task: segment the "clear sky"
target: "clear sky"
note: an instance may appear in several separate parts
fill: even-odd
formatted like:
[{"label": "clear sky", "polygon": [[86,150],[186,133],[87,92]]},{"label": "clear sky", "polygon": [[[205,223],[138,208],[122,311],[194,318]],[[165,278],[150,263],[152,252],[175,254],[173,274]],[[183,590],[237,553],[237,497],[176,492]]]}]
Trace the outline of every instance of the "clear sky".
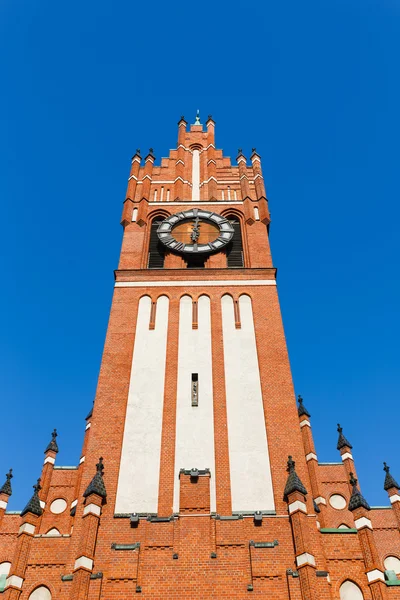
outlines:
[{"label": "clear sky", "polygon": [[299,0],[242,2],[146,2],[90,0],[63,3],[46,0],[38,2],[3,0],[0,6],[0,194],[0,252],[2,268],[0,363],[1,430],[0,485],[9,466],[14,467],[13,494],[8,508],[22,510],[41,471],[44,450],[54,426],[59,429],[57,465],[75,465],[79,460],[86,416],[94,398],[122,233],[119,222],[133,150],[153,147],[158,161],[176,144],[177,122],[182,114],[191,123],[198,108],[204,121],[210,112],[216,121],[217,146],[234,159],[239,146],[248,157],[254,145],[261,154],[272,216],[271,241],[295,386],[310,411],[319,460],[338,461],[336,422],[351,442],[362,489],[371,505],[389,504],[383,486],[382,460],[386,460],[400,479],[399,428],[399,165],[400,161],[399,4],[394,0]]}]

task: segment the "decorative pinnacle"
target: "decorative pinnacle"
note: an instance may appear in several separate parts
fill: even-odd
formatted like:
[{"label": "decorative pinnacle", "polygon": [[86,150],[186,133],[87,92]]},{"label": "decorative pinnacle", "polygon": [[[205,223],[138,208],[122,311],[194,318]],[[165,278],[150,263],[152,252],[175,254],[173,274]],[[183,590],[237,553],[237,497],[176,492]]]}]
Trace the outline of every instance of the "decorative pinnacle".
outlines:
[{"label": "decorative pinnacle", "polygon": [[107,495],[103,479],[103,473],[104,469],[103,458],[100,456],[99,461],[96,465],[96,473],[90,483],[83,495],[85,498],[91,494],[96,494],[104,499],[105,499]]},{"label": "decorative pinnacle", "polygon": [[289,473],[284,492],[284,499],[287,500],[288,496],[293,492],[297,491],[304,495],[307,495],[307,491],[297,474],[295,470],[295,462],[289,454],[287,464],[287,472]]},{"label": "decorative pinnacle", "polygon": [[384,470],[386,473],[385,481],[384,483],[384,487],[385,491],[387,491],[392,488],[397,488],[399,490],[400,486],[393,477],[390,473],[390,467],[384,461]]},{"label": "decorative pinnacle", "polygon": [[238,151],[238,155],[242,155],[243,154],[242,149],[243,148],[239,148]]},{"label": "decorative pinnacle", "polygon": [[12,471],[11,467],[9,471],[6,475],[6,481],[0,489],[0,493],[3,493],[9,496],[13,495],[12,494],[11,480],[13,476]]},{"label": "decorative pinnacle", "polygon": [[196,117],[195,116],[195,121],[194,125],[200,125],[200,126],[202,125],[200,121],[200,114],[199,110],[197,110]]},{"label": "decorative pinnacle", "polygon": [[353,473],[351,471],[349,483],[353,486],[351,498],[349,502],[348,509],[351,511],[362,507],[369,511],[370,507],[366,500],[365,500],[357,486],[358,480],[355,478]]},{"label": "decorative pinnacle", "polygon": [[344,428],[342,428],[339,423],[337,426],[337,430],[339,434],[338,442],[337,445],[337,449],[340,450],[345,447],[352,449],[352,445],[350,443],[345,437],[342,432]]},{"label": "decorative pinnacle", "polygon": [[29,512],[38,516],[41,516],[43,511],[41,507],[38,493],[42,489],[40,483],[40,477],[36,483],[33,487],[34,491],[33,495],[24,509],[21,513],[21,517]]},{"label": "decorative pinnacle", "polygon": [[51,435],[52,435],[52,439],[48,445],[45,450],[45,453],[49,452],[47,451],[52,451],[56,453],[58,453],[59,450],[58,447],[56,440],[57,436],[58,436],[57,431],[58,430],[54,429]]},{"label": "decorative pinnacle", "polygon": [[311,416],[303,404],[303,399],[301,395],[298,395],[298,415],[299,417],[304,415],[308,417],[310,417]]}]

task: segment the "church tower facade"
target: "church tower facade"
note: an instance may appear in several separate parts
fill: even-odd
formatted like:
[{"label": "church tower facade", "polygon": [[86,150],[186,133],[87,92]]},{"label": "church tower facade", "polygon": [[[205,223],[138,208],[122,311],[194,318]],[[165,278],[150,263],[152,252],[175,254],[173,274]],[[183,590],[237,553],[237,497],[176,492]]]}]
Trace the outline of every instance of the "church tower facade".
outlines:
[{"label": "church tower facade", "polygon": [[215,145],[215,123],[210,116],[203,127],[198,116],[189,128],[183,116],[179,122],[177,147],[157,165],[152,148],[143,159],[139,150],[133,156],[122,216],[123,241],[94,407],[87,417],[81,459],[76,467],[57,467],[57,431],[46,448],[41,476],[25,509],[18,514],[6,511],[11,489],[11,471],[0,491],[0,590],[6,600],[109,600],[138,597],[151,599],[180,598],[184,599],[271,597],[286,600],[400,600],[400,502],[399,487],[386,465],[385,487],[391,500],[388,507],[370,508],[358,486],[351,444],[338,426],[340,463],[319,463],[313,441],[310,416],[300,397],[296,405],[269,243],[270,217],[260,158],[254,147],[248,161],[240,149],[234,165]]}]

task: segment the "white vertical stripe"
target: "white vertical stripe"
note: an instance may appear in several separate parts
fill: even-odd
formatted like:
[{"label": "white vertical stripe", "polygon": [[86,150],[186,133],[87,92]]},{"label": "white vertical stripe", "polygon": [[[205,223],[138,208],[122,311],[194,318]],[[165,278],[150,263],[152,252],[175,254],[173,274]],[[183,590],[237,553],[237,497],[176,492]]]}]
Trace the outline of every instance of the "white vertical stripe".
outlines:
[{"label": "white vertical stripe", "polygon": [[227,191],[228,201],[232,200],[231,199],[231,192],[230,187],[229,185]]},{"label": "white vertical stripe", "polygon": [[223,202],[224,200],[224,190],[221,190],[221,198]]},{"label": "white vertical stripe", "polygon": [[234,199],[236,202],[237,198],[237,192],[238,191],[234,190]]},{"label": "white vertical stripe", "polygon": [[243,294],[239,299],[241,322],[241,329],[236,329],[232,296],[225,295],[222,299],[223,340],[227,406],[228,434],[232,501],[232,510],[274,510],[274,501],[263,406],[251,300],[249,296]]},{"label": "white vertical stripe", "polygon": [[192,201],[196,201],[200,199],[200,157],[199,150],[193,150],[192,159]]},{"label": "white vertical stripe", "polygon": [[151,306],[151,299],[146,296],[140,299],[138,314],[127,409],[115,511],[119,513],[140,512],[157,512],[161,445],[161,438],[167,339],[169,299],[164,295],[157,300],[155,330],[150,330],[149,325]]},{"label": "white vertical stripe", "polygon": [[167,189],[166,201],[170,201],[170,189]]},{"label": "white vertical stripe", "polygon": [[256,221],[259,221],[259,210],[257,206],[255,206],[254,209],[254,216]]},{"label": "white vertical stripe", "polygon": [[138,210],[137,208],[134,208],[132,214],[132,222],[136,222],[137,218]]},{"label": "white vertical stripe", "polygon": [[153,201],[156,202],[157,200],[157,189],[154,190],[154,194]]},{"label": "white vertical stripe", "polygon": [[161,186],[160,195],[160,201],[163,201],[164,187],[165,186]]},{"label": "white vertical stripe", "polygon": [[[176,431],[174,498],[173,510],[177,512],[179,508],[179,469],[196,467],[200,469],[210,468],[211,473],[210,488],[211,511],[216,511],[213,405],[212,370],[211,333],[210,301],[207,296],[201,296],[198,301],[198,329],[192,329],[192,299],[188,296],[182,296],[180,303],[178,367]],[[199,389],[197,408],[191,406],[191,373],[198,373]]]}]

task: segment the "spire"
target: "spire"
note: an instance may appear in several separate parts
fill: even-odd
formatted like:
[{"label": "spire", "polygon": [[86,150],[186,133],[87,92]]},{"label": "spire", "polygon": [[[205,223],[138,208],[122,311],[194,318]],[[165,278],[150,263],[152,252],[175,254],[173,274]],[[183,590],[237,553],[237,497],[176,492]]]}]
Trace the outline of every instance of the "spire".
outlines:
[{"label": "spire", "polygon": [[30,500],[21,513],[21,517],[28,513],[28,512],[41,517],[43,511],[41,507],[39,498],[38,494],[41,489],[40,481],[40,477],[34,487],[33,485],[34,492]]},{"label": "spire", "polygon": [[343,429],[340,425],[339,423],[337,426],[337,430],[339,434],[339,436],[337,445],[337,449],[340,450],[345,447],[352,449],[352,446],[342,433]]},{"label": "spire", "polygon": [[12,471],[11,467],[9,471],[6,475],[6,481],[0,489],[0,493],[3,493],[9,496],[13,495],[12,494],[11,480],[13,476]]},{"label": "spire", "polygon": [[200,121],[200,114],[198,109],[197,111],[194,125],[199,126],[201,126],[202,125]]},{"label": "spire", "polygon": [[54,429],[51,435],[52,435],[52,438],[45,450],[45,453],[49,452],[47,451],[52,451],[56,453],[58,453],[59,450],[58,447],[56,440],[57,436],[58,436],[57,431],[58,430]]},{"label": "spire", "polygon": [[400,486],[393,477],[390,473],[390,467],[384,461],[384,470],[386,473],[386,475],[384,483],[384,490],[387,491],[392,488],[397,488],[399,490]]},{"label": "spire", "polygon": [[104,499],[106,498],[106,491],[103,479],[103,469],[104,471],[103,459],[101,456],[96,466],[96,473],[83,495],[85,497],[86,497],[93,493],[98,495]]},{"label": "spire", "polygon": [[308,417],[310,417],[311,416],[303,404],[303,399],[300,394],[299,396],[298,394],[298,415],[299,417],[304,415]]},{"label": "spire", "polygon": [[369,511],[370,507],[366,500],[365,500],[357,486],[357,480],[354,476],[352,472],[350,474],[350,484],[353,486],[352,493],[349,503],[348,508],[351,511],[362,507]]},{"label": "spire", "polygon": [[292,458],[292,456],[288,456],[287,468],[287,472],[289,473],[284,492],[284,499],[287,500],[288,495],[296,491],[300,492],[301,494],[306,495],[307,491],[297,474],[295,470],[295,462]]}]

